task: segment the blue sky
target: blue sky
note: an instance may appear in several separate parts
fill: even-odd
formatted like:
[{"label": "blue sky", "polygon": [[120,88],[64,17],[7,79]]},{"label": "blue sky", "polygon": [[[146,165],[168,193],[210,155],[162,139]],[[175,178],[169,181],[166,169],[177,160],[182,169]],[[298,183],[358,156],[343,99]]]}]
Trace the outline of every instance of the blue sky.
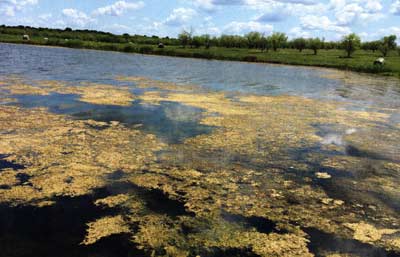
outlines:
[{"label": "blue sky", "polygon": [[356,32],[365,40],[376,39],[388,34],[396,34],[400,39],[400,0],[242,0],[137,0],[0,0],[0,24],[13,25],[26,25],[59,28],[71,27],[75,29],[95,29],[120,34],[124,33],[166,36],[175,36],[184,29],[188,30],[193,29],[194,34],[244,34],[250,31],[259,31],[268,35],[274,31],[286,32],[291,38],[300,36],[307,37],[323,37],[329,40],[336,40],[351,32]]}]

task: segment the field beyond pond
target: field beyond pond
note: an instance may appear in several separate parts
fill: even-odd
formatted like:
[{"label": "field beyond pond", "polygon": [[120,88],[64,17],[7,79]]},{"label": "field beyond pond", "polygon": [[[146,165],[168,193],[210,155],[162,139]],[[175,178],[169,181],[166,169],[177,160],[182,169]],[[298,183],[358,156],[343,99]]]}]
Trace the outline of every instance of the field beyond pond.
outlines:
[{"label": "field beyond pond", "polygon": [[384,66],[374,65],[374,61],[382,55],[379,51],[372,51],[358,50],[354,53],[352,58],[345,58],[346,54],[343,50],[334,49],[328,50],[319,50],[316,56],[312,50],[307,49],[300,52],[295,49],[280,49],[275,52],[271,50],[266,53],[256,49],[213,47],[206,49],[203,47],[199,48],[195,48],[176,46],[167,46],[160,48],[156,45],[151,45],[127,43],[109,43],[92,41],[70,40],[54,40],[50,37],[47,41],[42,37],[33,37],[28,41],[23,41],[21,36],[0,34],[0,42],[11,43],[19,43],[39,45],[55,46],[113,51],[147,54],[182,57],[223,60],[257,62],[298,65],[325,67],[362,72],[400,76],[400,55],[395,51],[389,52]]}]

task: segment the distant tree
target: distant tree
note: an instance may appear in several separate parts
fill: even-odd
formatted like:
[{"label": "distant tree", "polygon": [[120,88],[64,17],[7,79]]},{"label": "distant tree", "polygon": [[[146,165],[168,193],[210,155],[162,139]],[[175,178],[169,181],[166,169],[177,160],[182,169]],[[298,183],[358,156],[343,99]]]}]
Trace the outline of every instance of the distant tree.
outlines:
[{"label": "distant tree", "polygon": [[67,28],[66,26],[65,31],[70,32],[72,32],[72,29],[68,27]]},{"label": "distant tree", "polygon": [[386,37],[385,37],[380,40],[379,49],[383,56],[386,57],[389,51],[391,50],[395,50],[397,46],[396,41],[397,37],[395,35],[391,35]]},{"label": "distant tree", "polygon": [[374,52],[378,50],[380,45],[380,41],[372,41],[368,42],[362,43],[361,48],[364,50],[369,50]]},{"label": "distant tree", "polygon": [[267,51],[267,53],[272,46],[272,43],[269,37],[265,37],[265,35],[262,35],[261,39],[260,40],[260,46],[259,46],[262,52],[265,51]]},{"label": "distant tree", "polygon": [[298,52],[302,52],[306,47],[306,39],[302,38],[297,38],[292,41],[292,46],[296,49],[300,51]]},{"label": "distant tree", "polygon": [[204,45],[206,49],[209,49],[211,45],[211,39],[210,35],[206,34],[200,36],[202,44]]},{"label": "distant tree", "polygon": [[269,37],[269,38],[271,42],[273,51],[277,51],[280,47],[281,48],[285,45],[287,41],[287,37],[285,33],[275,32]]},{"label": "distant tree", "polygon": [[178,35],[178,39],[182,47],[183,45],[184,49],[190,42],[191,44],[190,40],[191,42],[191,34],[188,32],[184,30]]},{"label": "distant tree", "polygon": [[360,47],[361,43],[360,37],[358,36],[354,33],[344,36],[341,42],[341,47],[346,51],[348,59],[349,58],[350,58],[353,53]]},{"label": "distant tree", "polygon": [[323,48],[324,42],[319,38],[312,38],[307,40],[307,47],[312,50],[314,51],[314,55],[317,55],[318,50]]},{"label": "distant tree", "polygon": [[200,36],[194,36],[192,39],[192,45],[196,48],[200,48],[203,44],[204,46],[204,42],[202,37]]},{"label": "distant tree", "polygon": [[255,32],[249,32],[249,33],[245,35],[246,40],[247,38],[248,43],[248,47],[251,48],[259,48],[261,42],[262,34],[254,31]]}]

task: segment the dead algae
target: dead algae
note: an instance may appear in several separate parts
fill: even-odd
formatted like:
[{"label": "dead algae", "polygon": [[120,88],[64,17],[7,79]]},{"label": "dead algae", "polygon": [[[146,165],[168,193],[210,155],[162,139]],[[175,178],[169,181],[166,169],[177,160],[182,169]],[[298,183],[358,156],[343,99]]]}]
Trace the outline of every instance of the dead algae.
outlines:
[{"label": "dead algae", "polygon": [[[7,155],[6,160],[24,166],[23,172],[30,176],[28,183],[20,184],[12,169],[0,171],[0,184],[10,187],[0,190],[0,202],[15,205],[49,205],[58,196],[76,196],[89,194],[97,189],[111,186],[116,183],[122,183],[113,195],[95,200],[95,205],[121,210],[120,215],[103,217],[88,223],[87,235],[82,244],[93,244],[102,238],[119,233],[130,234],[133,242],[151,256],[201,256],[216,252],[222,254],[232,251],[237,255],[254,254],[258,256],[313,256],[308,247],[310,238],[304,230],[311,228],[344,238],[352,239],[389,250],[399,251],[399,214],[384,202],[368,193],[373,192],[399,200],[397,190],[399,167],[394,144],[388,141],[400,134],[394,128],[379,137],[379,143],[372,143],[364,138],[375,138],[382,131],[379,126],[390,117],[383,112],[350,111],[337,102],[325,102],[292,96],[271,97],[251,95],[239,95],[234,99],[227,98],[223,93],[198,92],[168,83],[155,82],[144,78],[128,78],[144,87],[162,88],[161,92],[153,91],[134,97],[148,103],[156,104],[163,100],[203,109],[205,113],[200,123],[217,127],[212,133],[190,138],[181,144],[165,145],[158,141],[157,137],[119,124],[72,120],[65,116],[51,114],[43,109],[24,109],[8,106],[0,106],[0,154]],[[324,145],[316,125],[331,124],[362,132],[344,136],[360,152],[381,152],[390,154],[376,155],[372,162],[364,155],[349,156],[321,153],[328,150],[346,151],[346,145],[332,147]],[[118,99],[119,93],[103,85],[108,95],[94,93],[97,104],[111,104],[109,99]],[[69,88],[55,82],[42,83],[42,88],[50,87],[49,92],[71,92]],[[334,196],[323,184],[318,184],[318,173],[330,175],[323,178],[340,192]],[[90,99],[91,92],[98,90],[98,86],[84,85],[82,98]],[[252,217],[272,225],[267,231],[259,228],[260,224],[251,223]],[[123,173],[122,177],[110,179],[116,171]],[[337,251],[330,255],[346,256],[346,252]],[[169,202],[168,208],[161,208],[163,202]],[[375,167],[374,172],[369,172],[371,165]],[[8,85],[11,94],[13,85]],[[308,150],[317,147],[317,151]]]},{"label": "dead algae", "polygon": [[118,87],[111,85],[91,83],[86,82],[75,85],[71,85],[66,83],[55,81],[38,81],[33,84],[27,84],[21,79],[14,78],[14,79],[8,81],[8,83],[1,88],[8,90],[11,95],[40,95],[44,96],[49,95],[52,93],[67,94],[76,94],[80,96],[79,100],[83,102],[102,105],[130,106],[135,99],[135,96],[130,92],[128,87],[124,86]]}]

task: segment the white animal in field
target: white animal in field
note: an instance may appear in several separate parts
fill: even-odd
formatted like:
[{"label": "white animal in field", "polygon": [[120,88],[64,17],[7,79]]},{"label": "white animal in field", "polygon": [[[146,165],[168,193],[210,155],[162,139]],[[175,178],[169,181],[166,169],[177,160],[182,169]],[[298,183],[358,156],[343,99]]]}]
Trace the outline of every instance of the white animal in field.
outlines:
[{"label": "white animal in field", "polygon": [[385,59],[381,57],[382,58],[379,58],[374,61],[374,65],[384,65],[385,61]]},{"label": "white animal in field", "polygon": [[27,34],[23,35],[23,40],[27,41],[31,40],[30,39],[29,35],[25,35]]}]

